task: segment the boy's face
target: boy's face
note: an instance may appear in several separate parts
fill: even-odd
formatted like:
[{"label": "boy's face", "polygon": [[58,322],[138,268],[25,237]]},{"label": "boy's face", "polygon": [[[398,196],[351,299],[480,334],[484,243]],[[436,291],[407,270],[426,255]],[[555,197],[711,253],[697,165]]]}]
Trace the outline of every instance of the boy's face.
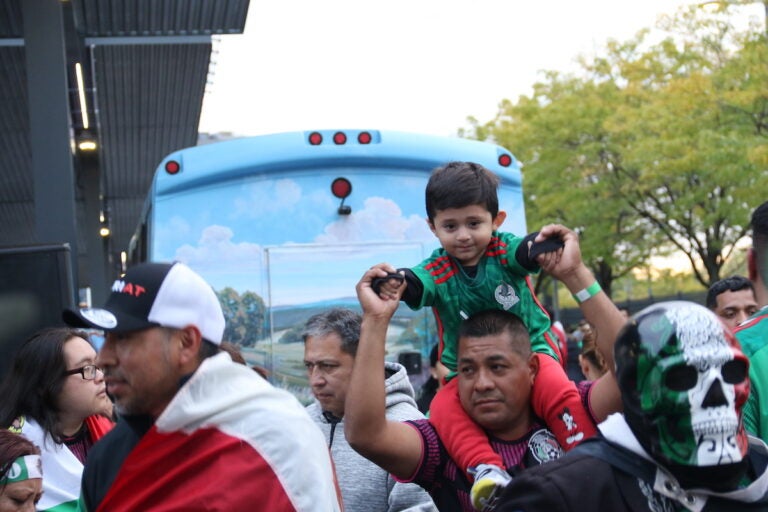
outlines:
[{"label": "boy's face", "polygon": [[451,256],[455,258],[464,266],[472,266],[477,265],[484,253],[490,241],[492,234],[503,222],[506,216],[505,212],[500,211],[494,219],[488,210],[482,205],[471,205],[459,208],[450,208],[437,211],[432,222],[428,222],[432,231],[439,240],[441,245]]}]

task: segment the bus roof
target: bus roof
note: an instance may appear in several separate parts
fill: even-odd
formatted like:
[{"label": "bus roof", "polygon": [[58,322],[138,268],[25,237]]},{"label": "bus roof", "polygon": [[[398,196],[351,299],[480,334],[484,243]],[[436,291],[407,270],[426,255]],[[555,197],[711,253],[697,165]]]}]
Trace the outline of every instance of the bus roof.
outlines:
[{"label": "bus roof", "polygon": [[363,130],[319,130],[290,132],[247,137],[187,148],[171,153],[161,163],[155,175],[154,194],[174,193],[208,184],[260,173],[289,172],[293,170],[337,165],[341,167],[384,167],[416,170],[433,169],[453,160],[477,162],[499,175],[504,185],[521,186],[520,164],[510,152],[495,144],[456,137],[436,136],[395,131]]}]

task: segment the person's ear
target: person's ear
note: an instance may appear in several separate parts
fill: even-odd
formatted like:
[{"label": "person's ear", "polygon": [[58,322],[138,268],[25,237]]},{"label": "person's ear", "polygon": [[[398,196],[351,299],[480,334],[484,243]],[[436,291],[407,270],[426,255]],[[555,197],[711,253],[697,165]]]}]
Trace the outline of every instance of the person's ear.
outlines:
[{"label": "person's ear", "polygon": [[494,230],[498,230],[505,220],[507,216],[506,212],[502,210],[500,210],[494,218],[492,224],[493,224],[493,228]]},{"label": "person's ear", "polygon": [[528,363],[529,370],[530,374],[530,380],[532,386],[538,373],[540,364],[539,365],[538,353],[532,353],[529,358]]},{"label": "person's ear", "polygon": [[582,373],[585,377],[586,378],[588,374],[589,370],[589,364],[586,358],[581,354],[579,354],[578,357],[579,365]]},{"label": "person's ear", "polygon": [[757,265],[757,259],[756,254],[754,248],[750,248],[747,253],[747,261],[748,277],[751,281],[756,282],[758,278]]},{"label": "person's ear", "polygon": [[432,220],[428,218],[427,217],[426,221],[432,233],[436,235],[436,232],[434,224]]},{"label": "person's ear", "polygon": [[182,365],[188,365],[193,362],[197,361],[201,344],[203,343],[201,334],[198,328],[193,325],[189,325],[179,330],[179,357]]}]

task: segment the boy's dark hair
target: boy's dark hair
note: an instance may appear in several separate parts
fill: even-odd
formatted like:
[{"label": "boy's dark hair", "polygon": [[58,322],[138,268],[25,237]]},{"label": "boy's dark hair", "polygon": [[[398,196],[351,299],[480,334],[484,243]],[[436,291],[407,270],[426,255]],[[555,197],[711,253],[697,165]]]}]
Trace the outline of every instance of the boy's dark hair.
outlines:
[{"label": "boy's dark hair", "polygon": [[425,194],[426,212],[431,223],[437,212],[443,210],[451,208],[460,208],[473,205],[483,205],[495,218],[498,213],[498,199],[497,190],[500,184],[500,178],[482,165],[470,162],[458,162],[454,161],[433,170],[427,185]]},{"label": "boy's dark hair", "polygon": [[360,334],[362,319],[360,314],[349,309],[343,308],[334,308],[325,312],[316,314],[308,319],[301,335],[304,342],[310,337],[319,337],[334,333],[338,334],[341,339],[341,351],[354,357],[357,351]]},{"label": "boy's dark hair", "polygon": [[473,314],[461,324],[458,335],[460,340],[467,337],[480,338],[505,333],[509,333],[510,348],[522,357],[527,359],[531,354],[530,335],[523,321],[516,315],[510,312],[498,309],[490,309]]},{"label": "boy's dark hair", "polygon": [[706,301],[706,307],[713,311],[717,306],[717,296],[727,291],[735,292],[746,289],[754,291],[753,283],[745,277],[738,275],[734,275],[717,281],[710,286],[707,292]]},{"label": "boy's dark hair", "polygon": [[768,200],[756,208],[752,215],[750,224],[752,229],[753,246],[757,265],[757,271],[763,283],[768,284]]}]

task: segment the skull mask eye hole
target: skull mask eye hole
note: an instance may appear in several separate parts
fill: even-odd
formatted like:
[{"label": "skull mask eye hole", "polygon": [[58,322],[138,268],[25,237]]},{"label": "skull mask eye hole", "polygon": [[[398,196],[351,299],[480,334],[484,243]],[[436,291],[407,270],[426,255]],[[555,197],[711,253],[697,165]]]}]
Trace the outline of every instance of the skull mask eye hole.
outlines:
[{"label": "skull mask eye hole", "polygon": [[746,361],[739,359],[734,359],[725,363],[722,368],[722,374],[724,382],[731,384],[739,384],[745,380],[747,376],[747,366]]},{"label": "skull mask eye hole", "polygon": [[664,379],[666,387],[673,391],[686,391],[692,388],[696,385],[698,378],[698,372],[694,367],[682,364],[670,368],[665,374]]}]

